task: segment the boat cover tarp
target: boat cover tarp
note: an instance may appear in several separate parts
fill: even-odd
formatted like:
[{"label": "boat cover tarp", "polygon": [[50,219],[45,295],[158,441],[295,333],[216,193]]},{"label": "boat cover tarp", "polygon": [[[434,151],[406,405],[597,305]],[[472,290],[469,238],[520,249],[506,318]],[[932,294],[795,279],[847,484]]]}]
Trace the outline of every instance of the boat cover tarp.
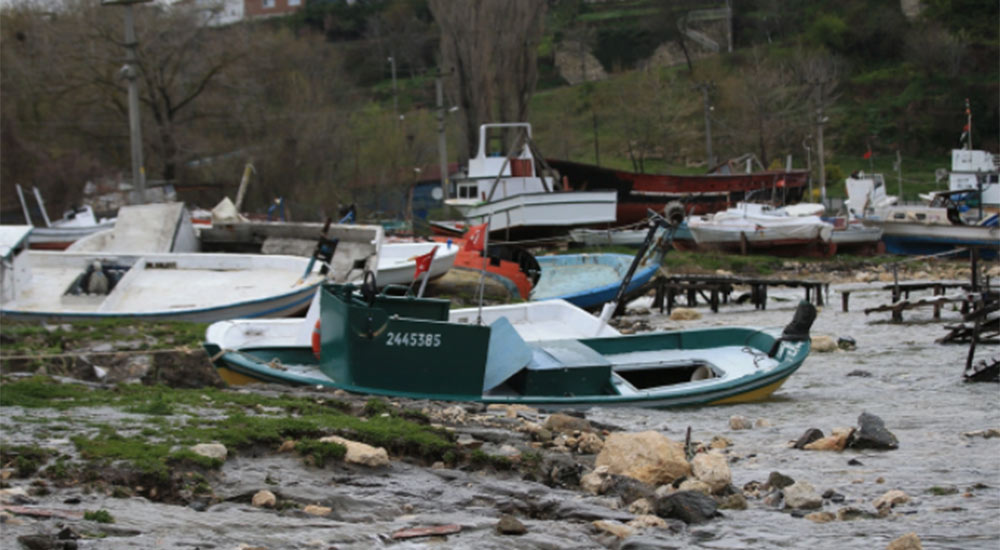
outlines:
[{"label": "boat cover tarp", "polygon": [[516,331],[506,317],[501,317],[492,323],[483,382],[483,392],[489,391],[505,381],[527,365],[531,361],[532,353],[530,348]]}]

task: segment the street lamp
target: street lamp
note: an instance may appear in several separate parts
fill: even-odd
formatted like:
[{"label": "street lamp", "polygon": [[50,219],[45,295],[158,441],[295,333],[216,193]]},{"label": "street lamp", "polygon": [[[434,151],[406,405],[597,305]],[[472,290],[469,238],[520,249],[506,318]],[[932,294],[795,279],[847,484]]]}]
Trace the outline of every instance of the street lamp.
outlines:
[{"label": "street lamp", "polygon": [[125,7],[125,37],[126,57],[125,76],[128,80],[128,96],[129,118],[131,153],[133,184],[136,188],[139,203],[145,203],[145,171],[143,162],[140,118],[138,98],[136,56],[137,42],[135,32],[133,5],[148,2],[152,0],[101,0],[101,4],[106,6],[121,5]]}]

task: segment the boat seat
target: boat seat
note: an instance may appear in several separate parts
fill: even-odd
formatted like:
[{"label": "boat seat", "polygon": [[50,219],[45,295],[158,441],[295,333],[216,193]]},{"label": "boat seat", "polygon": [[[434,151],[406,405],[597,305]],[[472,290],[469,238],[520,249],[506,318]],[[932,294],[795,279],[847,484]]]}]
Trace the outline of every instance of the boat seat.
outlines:
[{"label": "boat seat", "polygon": [[532,359],[532,350],[524,341],[514,328],[506,317],[499,317],[490,326],[490,337],[487,352],[487,357],[483,380],[483,392],[489,391],[502,383],[529,364]]},{"label": "boat seat", "polygon": [[510,386],[523,395],[598,395],[614,393],[610,386],[612,364],[601,354],[575,339],[543,341],[533,344],[531,364],[520,372],[510,380]]}]

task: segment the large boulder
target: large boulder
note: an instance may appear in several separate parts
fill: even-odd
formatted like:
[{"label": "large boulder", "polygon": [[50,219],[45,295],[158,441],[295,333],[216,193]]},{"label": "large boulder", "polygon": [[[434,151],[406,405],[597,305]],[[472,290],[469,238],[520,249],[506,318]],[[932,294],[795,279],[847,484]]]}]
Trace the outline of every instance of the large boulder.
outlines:
[{"label": "large boulder", "polygon": [[655,431],[648,431],[637,433],[613,433],[608,436],[601,451],[595,461],[595,466],[608,466],[609,473],[628,476],[651,485],[659,485],[669,483],[678,478],[690,475],[691,467],[686,459],[683,445]]},{"label": "large boulder", "polygon": [[849,441],[848,446],[852,448],[889,450],[898,448],[898,441],[895,435],[885,428],[884,422],[879,417],[864,411],[858,418],[858,424],[859,428],[855,431]]},{"label": "large boulder", "polygon": [[721,515],[717,510],[717,504],[712,498],[699,492],[691,491],[677,491],[666,495],[657,497],[655,504],[656,514],[663,518],[672,518],[679,519],[688,524],[704,523],[713,518]]},{"label": "large boulder", "polygon": [[389,465],[389,460],[388,455],[385,449],[380,447],[377,448],[366,444],[350,440],[337,436],[328,436],[320,439],[321,442],[332,443],[336,443],[342,445],[347,449],[344,458],[345,462],[371,467],[380,467]]},{"label": "large boulder", "polygon": [[697,479],[706,483],[711,487],[711,492],[716,493],[722,490],[732,482],[732,475],[725,456],[720,453],[714,452],[700,453],[695,456],[691,462],[692,473]]}]

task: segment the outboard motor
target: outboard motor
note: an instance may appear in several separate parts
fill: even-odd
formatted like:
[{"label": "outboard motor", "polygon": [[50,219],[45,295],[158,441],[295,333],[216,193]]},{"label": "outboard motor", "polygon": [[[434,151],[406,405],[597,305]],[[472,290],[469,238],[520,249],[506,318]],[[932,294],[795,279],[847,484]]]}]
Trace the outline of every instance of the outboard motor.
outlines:
[{"label": "outboard motor", "polygon": [[801,341],[806,341],[810,339],[810,329],[817,315],[816,307],[809,302],[802,300],[798,305],[792,320],[784,329],[780,338],[776,340],[769,354],[772,357],[776,354],[781,342],[784,341],[794,342]]}]

